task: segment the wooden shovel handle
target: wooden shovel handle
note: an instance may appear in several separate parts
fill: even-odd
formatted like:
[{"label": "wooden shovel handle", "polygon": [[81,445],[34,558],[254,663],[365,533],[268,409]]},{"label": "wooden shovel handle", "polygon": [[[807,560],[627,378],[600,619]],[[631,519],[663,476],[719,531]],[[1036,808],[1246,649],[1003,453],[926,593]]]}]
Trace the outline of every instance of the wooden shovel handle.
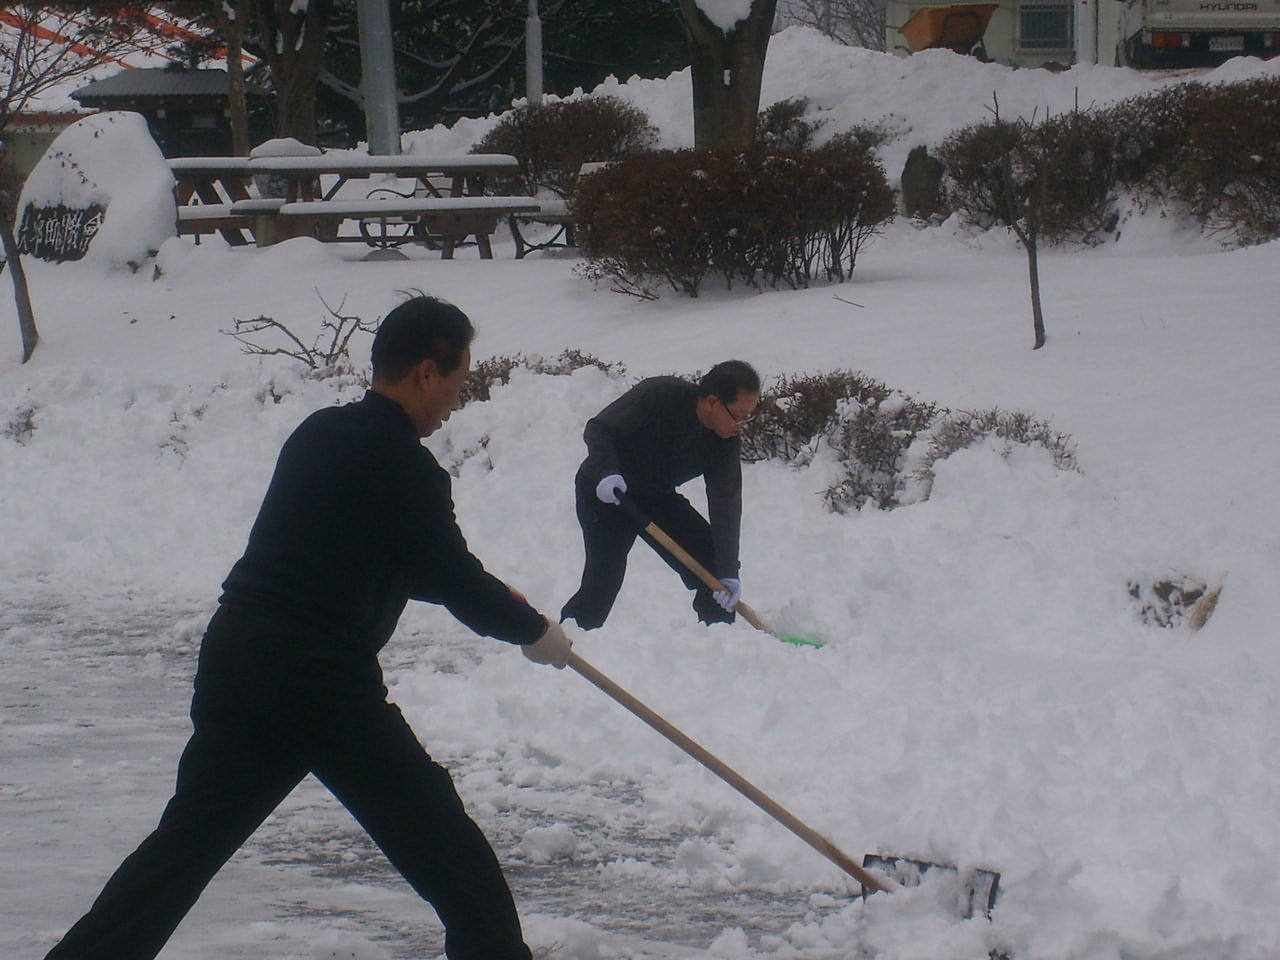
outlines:
[{"label": "wooden shovel handle", "polygon": [[[628,511],[638,522],[642,523],[644,531],[679,560],[709,588],[716,592],[726,590],[724,584],[667,534],[652,521],[647,518],[631,500],[624,498],[622,503],[628,507]],[[774,634],[773,630],[762,621],[748,605],[740,600],[734,608],[753,626],[765,633]]]},{"label": "wooden shovel handle", "polygon": [[570,652],[567,665],[727,783],[793,833],[869,890],[882,891],[889,888],[883,882],[863,868],[833,843],[804,823],[722,761],[587,662],[578,654]]}]

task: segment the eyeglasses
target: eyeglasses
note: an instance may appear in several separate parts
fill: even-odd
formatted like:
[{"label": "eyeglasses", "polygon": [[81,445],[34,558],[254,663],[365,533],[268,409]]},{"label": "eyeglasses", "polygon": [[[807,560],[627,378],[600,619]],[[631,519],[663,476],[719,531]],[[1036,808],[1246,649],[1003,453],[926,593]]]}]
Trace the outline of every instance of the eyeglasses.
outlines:
[{"label": "eyeglasses", "polygon": [[756,414],[754,412],[742,415],[735,412],[732,408],[717,397],[720,404],[725,410],[737,426],[744,426],[749,423],[754,419]]}]

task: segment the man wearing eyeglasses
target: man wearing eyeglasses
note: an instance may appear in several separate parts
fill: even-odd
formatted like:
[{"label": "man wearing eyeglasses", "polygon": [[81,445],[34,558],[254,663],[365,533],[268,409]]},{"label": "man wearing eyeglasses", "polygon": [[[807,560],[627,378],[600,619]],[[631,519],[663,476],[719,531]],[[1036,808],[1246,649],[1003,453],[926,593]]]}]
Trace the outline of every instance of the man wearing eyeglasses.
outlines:
[{"label": "man wearing eyeglasses", "polygon": [[[602,626],[624,581],[628,554],[637,535],[646,539],[694,592],[693,608],[702,623],[731,622],[741,591],[738,556],[742,499],[740,432],[753,415],[759,400],[760,378],[744,360],[727,360],[716,365],[696,383],[671,375],[643,380],[589,420],[583,432],[588,452],[575,477],[576,513],[583,532],[585,560],[580,588],[561,610],[561,621],[572,618],[584,631]],[[712,592],[670,552],[651,539],[621,507],[623,495],[721,581],[726,590]],[[676,488],[698,475],[705,478],[709,520],[703,517]]]}]

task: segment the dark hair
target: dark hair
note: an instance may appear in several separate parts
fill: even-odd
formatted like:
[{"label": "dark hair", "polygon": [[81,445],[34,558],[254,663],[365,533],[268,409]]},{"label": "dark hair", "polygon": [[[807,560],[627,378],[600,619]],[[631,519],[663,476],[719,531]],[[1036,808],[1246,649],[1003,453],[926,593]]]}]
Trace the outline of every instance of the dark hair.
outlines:
[{"label": "dark hair", "polygon": [[699,396],[715,395],[725,405],[735,402],[742,391],[759,395],[761,387],[759,375],[751,365],[741,360],[728,360],[715,365],[699,380],[698,391]]},{"label": "dark hair", "polygon": [[441,373],[447,375],[455,371],[461,362],[463,352],[475,337],[475,328],[467,316],[453,304],[425,295],[416,295],[407,299],[389,312],[378,325],[371,351],[373,380],[393,383],[402,379],[421,361],[428,358],[434,360]]}]

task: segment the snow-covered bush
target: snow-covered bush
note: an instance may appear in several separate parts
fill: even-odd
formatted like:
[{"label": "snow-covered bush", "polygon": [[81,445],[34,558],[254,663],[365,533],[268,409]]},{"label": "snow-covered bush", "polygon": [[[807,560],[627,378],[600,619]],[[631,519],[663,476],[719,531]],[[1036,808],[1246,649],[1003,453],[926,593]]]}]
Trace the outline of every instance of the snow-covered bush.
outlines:
[{"label": "snow-covered bush", "polygon": [[1118,221],[1117,204],[1122,191],[1118,167],[1121,154],[1117,143],[1122,133],[1106,112],[1075,110],[1035,122],[997,118],[956,131],[940,145],[936,154],[945,167],[945,204],[982,228],[1010,223],[1010,209],[1033,219],[1037,238],[1051,244],[1071,243],[1098,244],[1113,234]]},{"label": "snow-covered bush", "polygon": [[1014,175],[1013,198],[1020,209],[1034,209],[1040,238],[1049,243],[1098,243],[1115,234],[1122,198],[1133,195],[1147,207],[1165,208],[1190,218],[1231,245],[1261,244],[1280,235],[1280,77],[1260,77],[1245,81],[1219,84],[1182,83],[1121,101],[1106,108],[1070,111],[1045,118],[994,119],[954,131],[936,150],[946,169],[944,203],[983,228],[1009,222],[1008,170]]},{"label": "snow-covered bush", "polygon": [[1023,411],[1007,412],[994,408],[988,410],[949,412],[940,418],[929,432],[927,449],[913,472],[913,479],[920,483],[920,499],[927,499],[934,477],[933,468],[936,463],[958,451],[993,437],[1001,441],[1001,455],[1007,458],[1015,445],[1038,446],[1050,454],[1056,467],[1063,470],[1077,470],[1076,448],[1069,435],[1055,430],[1047,423]]},{"label": "snow-covered bush", "polygon": [[651,148],[657,140],[658,132],[642,110],[616,97],[601,96],[539,105],[523,105],[511,111],[473,147],[473,152],[511,154],[520,161],[519,173],[511,177],[491,177],[491,186],[499,193],[537,195],[540,189],[547,188],[563,197],[571,195],[582,165],[587,162],[611,161]]},{"label": "snow-covered bush", "polygon": [[729,288],[736,279],[753,286],[805,288],[815,278],[842,281],[851,276],[860,250],[895,213],[894,196],[866,138],[849,133],[813,150],[725,152],[698,150],[659,151],[621,160],[583,179],[571,203],[580,247],[587,261],[579,272],[597,282],[610,282],[619,291],[653,299],[660,282],[694,297],[707,277],[719,277]]},{"label": "snow-covered bush", "polygon": [[1150,205],[1167,203],[1231,245],[1251,245],[1280,237],[1280,75],[1222,84],[1184,83],[1120,102],[1105,114],[1116,132],[1121,177]]},{"label": "snow-covered bush", "polygon": [[825,446],[842,466],[842,475],[826,490],[825,499],[834,510],[857,509],[870,501],[882,509],[895,505],[908,448],[939,417],[939,407],[906,396],[861,373],[846,370],[810,376],[784,377],[762,392],[756,415],[743,432],[743,460],[781,459],[802,464],[810,461]]},{"label": "snow-covered bush", "polygon": [[792,97],[774,103],[758,113],[754,142],[761,147],[782,151],[800,151],[811,148],[822,121],[807,119],[805,115],[811,103],[807,97]]},{"label": "snow-covered bush", "polygon": [[762,392],[756,415],[743,431],[743,459],[750,462],[776,458],[804,466],[824,451],[842,466],[838,477],[827,487],[823,498],[834,511],[858,509],[869,503],[883,510],[929,498],[934,464],[959,450],[994,437],[1004,442],[1002,453],[1006,457],[1015,445],[1038,446],[1048,451],[1059,469],[1076,470],[1075,448],[1069,436],[1024,412],[1007,413],[999,410],[953,413],[937,405],[912,398],[860,373],[846,370],[823,374],[782,378]]},{"label": "snow-covered bush", "polygon": [[578,369],[589,366],[595,367],[608,374],[620,376],[625,374],[625,367],[621,363],[605,362],[593,356],[574,349],[564,350],[555,360],[527,357],[523,355],[490,357],[475,364],[459,394],[459,408],[473,401],[489,401],[494,386],[508,383],[514,369],[527,369],[539,374],[554,375],[567,375]]}]

